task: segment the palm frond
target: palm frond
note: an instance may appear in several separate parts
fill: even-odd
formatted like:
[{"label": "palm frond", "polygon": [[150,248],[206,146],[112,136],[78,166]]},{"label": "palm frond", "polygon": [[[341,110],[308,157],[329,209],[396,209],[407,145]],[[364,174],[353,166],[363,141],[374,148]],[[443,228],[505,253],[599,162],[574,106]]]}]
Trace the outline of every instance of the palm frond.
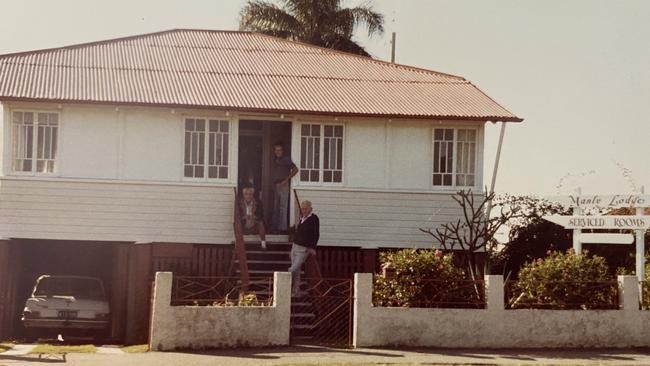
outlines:
[{"label": "palm frond", "polygon": [[294,17],[273,3],[257,0],[252,0],[246,4],[240,13],[240,30],[246,30],[279,36],[286,35],[282,38],[298,37],[301,31],[302,27],[299,21]]},{"label": "palm frond", "polygon": [[374,11],[371,6],[365,5],[367,6],[360,6],[352,8],[347,8],[341,9],[337,12],[337,16],[351,23],[354,27],[364,25],[368,31],[368,36],[381,35],[384,31],[383,25],[384,21],[384,16],[381,14]]}]

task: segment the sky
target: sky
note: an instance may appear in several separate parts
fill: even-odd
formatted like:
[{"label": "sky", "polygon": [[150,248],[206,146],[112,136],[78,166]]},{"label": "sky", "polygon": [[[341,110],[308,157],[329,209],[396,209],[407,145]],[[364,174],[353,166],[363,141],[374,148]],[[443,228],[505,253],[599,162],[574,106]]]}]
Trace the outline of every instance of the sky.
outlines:
[{"label": "sky", "polygon": [[[577,187],[585,193],[625,193],[637,190],[643,185],[650,194],[650,86],[650,1],[558,0],[531,1],[517,0],[470,1],[466,0],[373,0],[373,7],[386,16],[385,34],[371,39],[361,30],[354,36],[374,57],[385,60],[390,58],[390,33],[397,32],[396,62],[463,76],[526,121],[507,124],[496,187],[498,193],[545,195],[573,193]],[[237,30],[239,11],[246,1],[232,0],[186,0],[177,2],[158,0],[39,0],[0,0],[0,54],[60,46],[177,28]],[[500,125],[488,124],[486,131],[484,183],[489,184],[494,163]],[[345,0],[344,5],[356,5],[363,1]]]}]

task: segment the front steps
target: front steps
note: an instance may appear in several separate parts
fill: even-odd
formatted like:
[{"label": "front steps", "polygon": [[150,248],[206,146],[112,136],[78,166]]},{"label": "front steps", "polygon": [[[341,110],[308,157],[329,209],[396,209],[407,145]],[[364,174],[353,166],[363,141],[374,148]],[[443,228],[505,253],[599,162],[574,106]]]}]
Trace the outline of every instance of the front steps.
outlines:
[{"label": "front steps", "polygon": [[[247,259],[249,276],[252,282],[257,279],[268,278],[272,278],[275,271],[286,272],[291,264],[290,256],[291,246],[287,236],[273,235],[267,235],[267,250],[261,249],[261,243],[258,236],[245,236],[246,257]],[[300,343],[309,343],[313,340],[309,334],[312,327],[312,323],[316,320],[312,302],[309,296],[293,297],[291,309],[291,329],[292,341]],[[238,263],[235,261],[235,276],[239,276],[239,270]],[[303,289],[307,287],[307,283],[304,281],[300,284]],[[250,291],[259,295],[256,291]]]}]

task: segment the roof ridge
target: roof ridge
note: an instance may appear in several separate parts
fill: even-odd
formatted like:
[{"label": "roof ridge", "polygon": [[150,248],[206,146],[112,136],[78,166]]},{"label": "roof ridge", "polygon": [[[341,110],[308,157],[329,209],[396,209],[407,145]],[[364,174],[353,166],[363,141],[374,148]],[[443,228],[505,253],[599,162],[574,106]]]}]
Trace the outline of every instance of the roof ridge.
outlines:
[{"label": "roof ridge", "polygon": [[0,59],[8,57],[23,56],[36,54],[53,51],[73,49],[122,41],[143,38],[163,34],[182,31],[187,32],[231,33],[240,34],[244,34],[269,38],[283,43],[296,44],[310,48],[320,50],[326,53],[332,53],[359,59],[370,62],[399,69],[404,69],[421,73],[452,78],[467,81],[464,77],[428,69],[411,66],[397,63],[393,63],[329,48],[319,46],[300,41],[289,40],[261,33],[247,31],[235,30],[194,29],[190,28],[175,28],[165,30],[129,36],[113,38],[98,41],[86,42],[63,46],[3,54],[0,54]]},{"label": "roof ridge", "polygon": [[[301,41],[290,40],[265,34],[261,33],[239,31],[242,33],[248,33],[253,35],[257,35],[277,40],[283,42],[292,43],[323,50],[325,52],[330,53],[334,53],[349,57],[357,58],[397,68],[409,69],[413,71],[437,75],[438,76],[442,76],[466,80],[464,77],[460,76],[428,69],[390,62],[347,52],[311,44]],[[185,30],[191,30],[190,28]]]},{"label": "roof ridge", "polygon": [[0,58],[19,56],[26,55],[36,54],[45,52],[69,49],[83,48],[84,47],[98,45],[115,42],[142,38],[160,34],[171,33],[180,29],[169,29],[167,30],[159,31],[129,36],[119,37],[107,39],[96,41],[77,43],[69,45],[25,51],[13,52],[12,53],[0,54]]}]

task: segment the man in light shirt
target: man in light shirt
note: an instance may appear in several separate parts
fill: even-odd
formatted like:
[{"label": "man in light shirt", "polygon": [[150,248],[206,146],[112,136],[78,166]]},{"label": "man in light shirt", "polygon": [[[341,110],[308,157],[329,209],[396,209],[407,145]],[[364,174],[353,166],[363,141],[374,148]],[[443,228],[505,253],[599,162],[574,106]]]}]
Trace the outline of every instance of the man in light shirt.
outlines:
[{"label": "man in light shirt", "polygon": [[306,199],[301,205],[301,216],[300,221],[297,226],[291,251],[291,266],[288,271],[292,273],[292,296],[301,296],[300,291],[301,269],[309,255],[316,255],[316,249],[320,234],[319,219],[317,215],[313,213],[312,203]]}]

